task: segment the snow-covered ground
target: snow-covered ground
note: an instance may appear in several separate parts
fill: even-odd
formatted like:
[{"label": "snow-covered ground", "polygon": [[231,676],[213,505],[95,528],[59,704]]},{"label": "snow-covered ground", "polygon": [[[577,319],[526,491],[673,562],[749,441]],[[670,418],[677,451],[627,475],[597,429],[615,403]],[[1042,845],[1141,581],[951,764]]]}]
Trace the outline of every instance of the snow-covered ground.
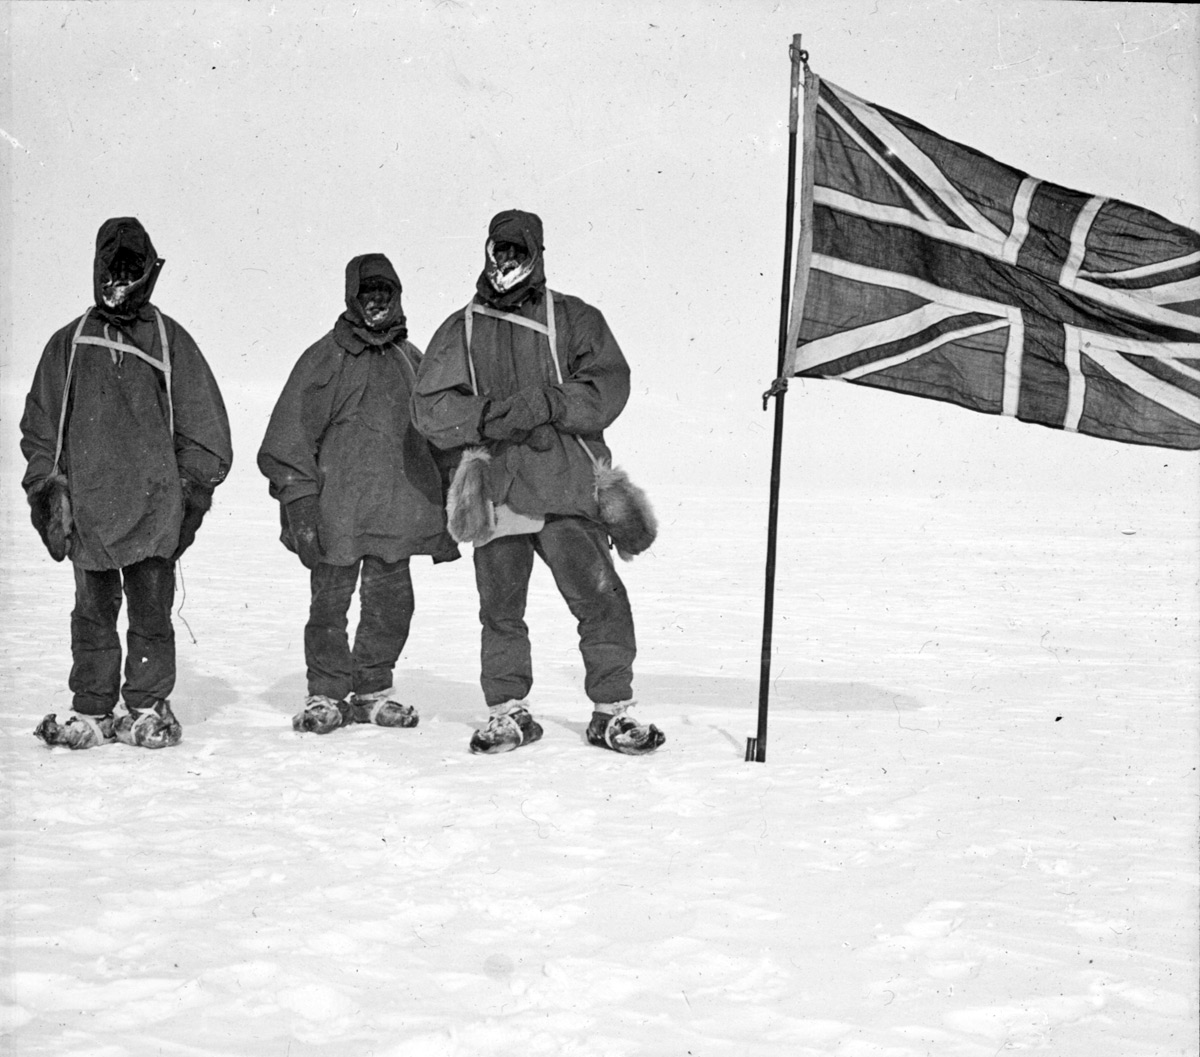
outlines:
[{"label": "snow-covered ground", "polygon": [[978,1057],[1026,1051],[1065,1057],[1154,1057],[1197,1053],[1198,511],[1196,492],[1014,492],[784,489],[770,742],[765,765],[742,762],[756,719],[765,496],[652,482],[663,527],[656,549],[623,569],[639,621],[639,711],[667,731],[667,745],[652,758],[619,758],[582,741],[588,713],[570,619],[543,569],[536,572],[531,610],[542,743],[503,757],[471,757],[466,740],[480,717],[475,604],[469,557],[449,567],[417,566],[418,613],[397,684],[423,715],[412,732],[360,727],[323,737],[294,735],[288,722],[304,691],[301,634],[308,590],[301,566],[276,543],[277,519],[243,440],[239,463],[185,564],[175,704],[186,738],[175,750],[46,750],[30,734],[43,712],[67,710],[69,573],[42,554],[12,474],[4,475],[0,754],[3,829],[0,1048],[5,1057],[488,1057],[492,1055]]}]

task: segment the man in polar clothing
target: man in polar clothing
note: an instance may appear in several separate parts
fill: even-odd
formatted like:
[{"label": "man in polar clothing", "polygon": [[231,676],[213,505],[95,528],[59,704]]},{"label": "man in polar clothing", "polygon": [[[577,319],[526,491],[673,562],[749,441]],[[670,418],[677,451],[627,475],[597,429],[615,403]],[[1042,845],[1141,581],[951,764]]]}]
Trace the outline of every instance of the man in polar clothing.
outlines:
[{"label": "man in polar clothing", "polygon": [[[409,563],[413,555],[432,555],[435,562],[458,558],[457,546],[445,531],[442,476],[433,450],[411,424],[410,404],[421,352],[408,340],[400,280],[386,255],[373,253],[352,258],[345,271],[345,309],[330,331],[301,355],[278,399],[258,455],[258,466],[269,481],[270,495],[281,503],[282,541],[310,571],[311,604],[304,636],[308,693],[303,709],[292,719],[296,731],[326,733],[352,722],[411,728],[420,720],[415,706],[394,699],[393,672],[408,636],[415,603]],[[360,593],[360,616],[352,650],[347,636],[347,614],[356,585]]]},{"label": "man in polar clothing", "polygon": [[[177,744],[183,732],[168,703],[176,677],[172,615],[175,563],[194,540],[215,488],[229,472],[232,456],[228,419],[216,381],[190,334],[150,302],[162,262],[139,220],[126,217],[106,220],[97,236],[93,273],[94,306],[51,337],[37,367],[21,423],[21,447],[28,464],[23,480],[34,526],[56,562],[70,556],[75,572],[75,607],[71,617],[73,711],[63,724],[49,713],[34,733],[48,744],[84,749],[115,740],[152,749]],[[128,627],[123,685],[121,681],[121,646],[116,627],[123,593],[128,602]]]},{"label": "man in polar clothing", "polygon": [[630,604],[610,554],[610,527],[604,522],[597,496],[597,467],[609,468],[610,454],[601,432],[617,418],[630,395],[629,368],[601,313],[578,298],[551,292],[545,284],[542,221],[532,213],[509,209],[492,218],[486,242],[485,263],[472,303],[448,318],[433,336],[418,376],[414,407],[416,425],[437,447],[460,456],[449,504],[451,534],[472,543],[482,626],[481,683],[490,718],[470,739],[472,752],[504,752],[540,739],[543,731],[529,711],[527,698],[532,685],[531,647],[523,613],[535,554],[549,566],[558,588],[578,622],[586,692],[595,709],[586,735],[590,743],[632,755],[654,751],[665,739],[657,727],[640,724],[629,714],[636,643]]}]

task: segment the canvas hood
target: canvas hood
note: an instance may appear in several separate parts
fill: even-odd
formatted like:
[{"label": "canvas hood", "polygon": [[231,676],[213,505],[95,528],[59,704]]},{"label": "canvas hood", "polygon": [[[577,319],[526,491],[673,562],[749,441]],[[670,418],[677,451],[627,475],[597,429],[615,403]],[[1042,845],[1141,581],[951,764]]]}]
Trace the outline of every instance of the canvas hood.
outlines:
[{"label": "canvas hood", "polygon": [[[335,327],[335,335],[339,343],[350,351],[358,352],[367,346],[377,346],[405,340],[407,336],[406,318],[402,308],[402,284],[388,257],[379,253],[369,253],[354,258],[346,265],[345,280],[345,311],[339,318]],[[380,319],[369,322],[365,316],[360,294],[368,279],[384,279],[393,287],[393,294],[386,314]]]},{"label": "canvas hood", "polygon": [[[97,313],[106,320],[117,323],[130,322],[149,303],[160,270],[165,262],[159,258],[147,232],[136,218],[124,217],[106,220],[97,234],[93,276],[93,292]],[[130,284],[114,284],[112,269],[118,257],[127,258],[131,254],[140,260],[140,274]]]},{"label": "canvas hood", "polygon": [[[477,292],[481,300],[494,307],[507,310],[516,307],[532,296],[540,296],[545,288],[543,229],[541,219],[535,214],[513,209],[499,213],[491,220],[485,250],[485,266],[477,282]],[[524,246],[530,258],[519,270],[506,274],[502,273],[494,257],[494,245],[505,242]]]}]

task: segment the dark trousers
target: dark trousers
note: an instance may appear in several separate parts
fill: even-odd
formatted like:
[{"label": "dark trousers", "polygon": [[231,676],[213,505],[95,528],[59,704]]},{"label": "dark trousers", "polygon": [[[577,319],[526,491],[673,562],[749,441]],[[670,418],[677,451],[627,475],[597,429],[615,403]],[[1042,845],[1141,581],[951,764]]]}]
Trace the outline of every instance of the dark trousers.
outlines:
[{"label": "dark trousers", "polygon": [[585,666],[585,691],[592,702],[602,704],[630,700],[632,692],[632,666],[636,653],[634,626],[627,593],[615,569],[604,527],[580,517],[549,518],[540,533],[502,537],[473,550],[482,628],[481,683],[488,706],[526,698],[532,686],[532,662],[528,628],[524,620],[527,592],[535,554],[547,564],[565,601],[578,622],[580,650]]},{"label": "dark trousers", "polygon": [[[91,571],[75,566],[76,604],[71,616],[71,642],[73,663],[69,680],[75,711],[91,715],[103,715],[112,711],[120,694],[131,709],[144,708],[168,697],[175,684],[175,641],[171,618],[174,595],[174,564],[165,558],[150,558],[118,570]],[[128,625],[123,687],[120,682],[121,666],[121,645],[116,626],[122,602],[122,591],[128,602]]]},{"label": "dark trousers", "polygon": [[[304,638],[309,694],[319,694],[341,701],[351,692],[366,694],[391,687],[394,668],[408,636],[415,603],[408,558],[389,564],[371,555],[347,567],[320,563],[311,572],[311,606]],[[352,651],[347,637],[347,615],[361,569],[360,614]]]}]

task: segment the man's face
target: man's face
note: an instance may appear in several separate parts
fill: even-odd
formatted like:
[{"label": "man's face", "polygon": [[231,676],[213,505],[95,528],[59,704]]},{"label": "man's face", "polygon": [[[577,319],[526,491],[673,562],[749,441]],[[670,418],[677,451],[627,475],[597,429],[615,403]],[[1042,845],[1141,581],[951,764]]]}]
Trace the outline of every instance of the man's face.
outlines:
[{"label": "man's face", "polygon": [[130,287],[140,279],[144,270],[144,261],[137,255],[128,250],[119,250],[109,267],[109,278],[102,286],[101,295],[104,302],[109,308],[115,308],[122,303]]},{"label": "man's face", "polygon": [[524,245],[503,241],[493,243],[493,258],[501,275],[506,275],[519,268],[529,260],[529,254]]},{"label": "man's face", "polygon": [[370,325],[377,325],[388,315],[394,291],[393,285],[383,279],[369,278],[361,284],[358,297],[365,321]]}]

